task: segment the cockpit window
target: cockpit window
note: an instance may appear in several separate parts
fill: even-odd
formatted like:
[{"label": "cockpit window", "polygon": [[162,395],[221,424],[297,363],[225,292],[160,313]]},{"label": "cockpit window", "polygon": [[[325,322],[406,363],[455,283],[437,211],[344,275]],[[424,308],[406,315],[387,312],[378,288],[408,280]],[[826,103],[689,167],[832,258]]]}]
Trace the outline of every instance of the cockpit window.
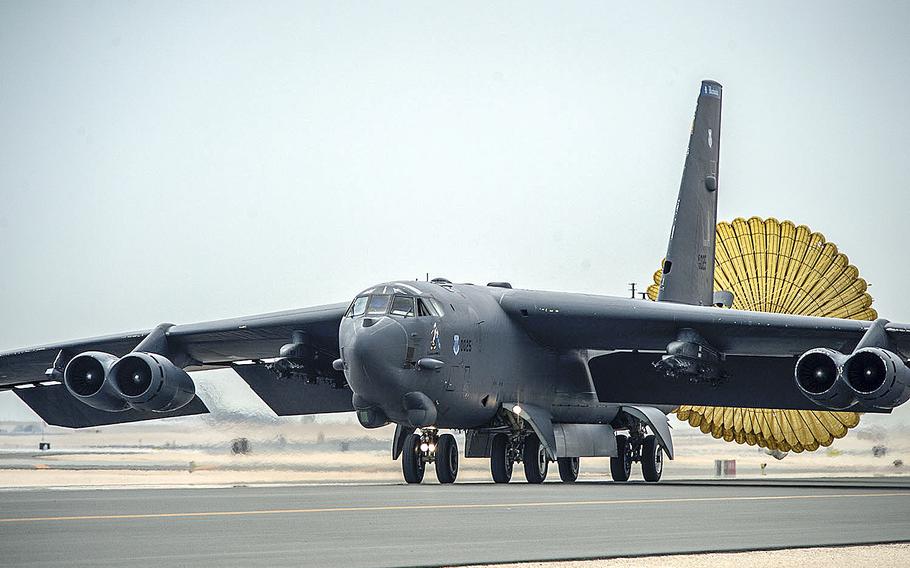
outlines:
[{"label": "cockpit window", "polygon": [[387,313],[391,297],[388,295],[372,295],[369,299],[366,312],[367,315],[383,315]]},{"label": "cockpit window", "polygon": [[424,298],[401,295],[377,294],[359,296],[355,298],[346,313],[346,317],[373,316],[379,316],[388,314],[401,317],[427,316],[440,317],[444,315],[442,304],[432,298]]},{"label": "cockpit window", "polygon": [[418,298],[418,316],[439,316],[443,315],[442,311],[432,299],[426,298]]},{"label": "cockpit window", "polygon": [[353,302],[346,315],[350,317],[354,317],[363,315],[365,311],[367,303],[368,297],[366,296],[361,296],[356,298]]},{"label": "cockpit window", "polygon": [[395,296],[392,302],[390,314],[394,316],[400,316],[409,317],[414,316],[414,300],[412,297],[400,296]]}]

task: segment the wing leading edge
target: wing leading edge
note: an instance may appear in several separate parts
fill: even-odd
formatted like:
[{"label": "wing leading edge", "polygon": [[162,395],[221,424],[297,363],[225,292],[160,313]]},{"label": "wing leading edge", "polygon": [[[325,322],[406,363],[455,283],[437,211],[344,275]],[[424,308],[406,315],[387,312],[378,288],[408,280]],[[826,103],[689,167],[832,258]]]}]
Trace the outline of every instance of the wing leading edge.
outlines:
[{"label": "wing leading edge", "polygon": [[[0,390],[11,390],[47,423],[67,427],[84,427],[207,413],[209,409],[197,396],[181,408],[164,412],[151,412],[130,408],[118,411],[100,410],[84,404],[72,396],[59,380],[66,364],[78,354],[88,351],[107,353],[119,358],[144,345],[160,329],[163,335],[159,346],[176,365],[188,371],[233,368],[278,415],[305,414],[351,410],[351,392],[343,385],[344,376],[331,368],[331,361],[338,357],[338,325],[349,304],[334,304],[323,306],[186,325],[163,325],[153,330],[126,333],[82,340],[76,340],[0,353]],[[301,385],[297,379],[280,379],[273,366],[262,363],[235,367],[235,362],[277,358],[282,346],[291,343],[296,338],[305,340],[314,362],[314,373],[327,380],[316,384]]]},{"label": "wing leading edge", "polygon": [[[884,333],[880,339],[906,360],[910,344],[910,326],[902,324],[848,320],[744,311],[588,295],[512,290],[503,292],[500,298],[501,307],[539,343],[558,349],[576,349],[593,351],[589,366],[600,401],[608,402],[665,405],[679,404],[814,410],[832,410],[809,399],[795,384],[794,371],[798,356],[810,350],[823,347],[846,355],[865,345],[864,337]],[[707,380],[681,380],[661,371],[661,361],[675,343],[688,337],[693,337],[717,354],[719,372]],[[864,408],[859,411],[890,412],[887,408]]]}]

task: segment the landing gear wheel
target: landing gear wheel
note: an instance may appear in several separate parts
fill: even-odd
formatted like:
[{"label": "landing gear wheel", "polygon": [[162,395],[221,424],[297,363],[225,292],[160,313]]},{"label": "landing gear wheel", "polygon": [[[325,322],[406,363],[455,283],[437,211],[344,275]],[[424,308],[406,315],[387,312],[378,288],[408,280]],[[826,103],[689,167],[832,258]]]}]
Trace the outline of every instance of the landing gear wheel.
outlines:
[{"label": "landing gear wheel", "polygon": [[437,479],[442,484],[450,484],[455,482],[458,471],[458,452],[457,441],[453,435],[448,433],[440,436],[436,446],[436,459],[435,464]]},{"label": "landing gear wheel", "polygon": [[579,467],[580,459],[577,457],[565,457],[563,458],[558,458],[557,461],[560,478],[564,483],[574,483],[577,479],[579,471]]},{"label": "landing gear wheel", "polygon": [[631,473],[632,461],[632,449],[627,436],[623,435],[616,435],[617,453],[617,457],[610,457],[610,466],[612,479],[616,482],[623,482],[628,481]]},{"label": "landing gear wheel", "polygon": [[523,461],[525,476],[529,483],[538,484],[543,482],[547,477],[549,459],[545,448],[541,443],[537,435],[532,434],[527,437],[524,442],[522,457]]},{"label": "landing gear wheel", "polygon": [[509,437],[505,434],[495,434],[492,441],[491,454],[491,471],[493,479],[495,483],[508,483],[511,479],[513,468],[513,463],[509,454]]},{"label": "landing gear wheel", "polygon": [[422,453],[420,449],[421,439],[420,435],[416,434],[412,434],[407,437],[403,447],[402,458],[402,468],[405,480],[408,484],[418,484],[422,482],[425,471],[425,464],[422,457]]},{"label": "landing gear wheel", "polygon": [[641,449],[641,458],[642,474],[646,482],[658,482],[662,474],[663,456],[663,452],[654,435],[649,435],[644,438]]}]

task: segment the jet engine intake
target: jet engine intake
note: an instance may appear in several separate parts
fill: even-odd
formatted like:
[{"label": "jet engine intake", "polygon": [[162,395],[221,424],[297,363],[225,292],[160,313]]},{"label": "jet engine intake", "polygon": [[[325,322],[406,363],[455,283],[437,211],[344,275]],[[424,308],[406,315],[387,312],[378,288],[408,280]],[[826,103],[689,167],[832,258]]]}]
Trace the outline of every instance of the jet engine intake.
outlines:
[{"label": "jet engine intake", "polygon": [[134,352],[125,356],[115,363],[109,372],[112,382],[129,406],[144,411],[163,412],[176,410],[188,404],[195,397],[195,385],[188,373],[174,365],[170,360],[163,356],[155,353]]},{"label": "jet engine intake", "polygon": [[843,378],[862,406],[872,406],[877,408],[890,409],[910,400],[910,370],[900,356],[888,350],[876,347],[867,347],[856,350],[843,364]]},{"label": "jet engine intake", "polygon": [[130,407],[111,380],[109,371],[117,363],[117,357],[108,353],[89,351],[80,354],[70,360],[65,367],[63,375],[63,382],[68,391],[76,398],[87,405],[97,409],[113,412],[126,410]]},{"label": "jet engine intake", "polygon": [[842,368],[847,357],[840,352],[825,348],[816,348],[808,351],[799,358],[795,367],[795,380],[798,387],[806,397],[824,407],[839,410],[848,408],[855,403],[856,397],[854,393],[842,379]]}]

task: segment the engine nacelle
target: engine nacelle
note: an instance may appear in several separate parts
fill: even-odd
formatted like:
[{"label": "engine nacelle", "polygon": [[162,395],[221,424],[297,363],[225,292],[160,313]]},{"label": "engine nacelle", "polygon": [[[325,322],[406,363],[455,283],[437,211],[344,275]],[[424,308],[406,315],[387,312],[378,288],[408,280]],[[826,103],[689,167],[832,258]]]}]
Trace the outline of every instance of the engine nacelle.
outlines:
[{"label": "engine nacelle", "polygon": [[842,379],[843,365],[847,358],[843,353],[825,348],[816,348],[808,351],[798,358],[795,368],[795,380],[798,387],[809,399],[824,407],[836,410],[842,410],[848,408],[856,402],[856,395]]},{"label": "engine nacelle", "polygon": [[885,349],[874,347],[866,347],[856,351],[843,363],[843,378],[862,406],[871,406],[884,409],[890,409],[910,400],[910,369],[898,355]]},{"label": "engine nacelle", "polygon": [[117,357],[108,353],[89,351],[80,354],[70,360],[64,369],[63,382],[68,391],[76,398],[87,405],[97,409],[114,412],[126,410],[130,407],[110,379],[110,370],[118,361]]},{"label": "engine nacelle", "polygon": [[125,356],[115,363],[109,372],[111,382],[129,406],[144,411],[163,412],[177,410],[190,402],[195,395],[195,385],[188,373],[176,366],[167,358],[156,353],[134,352]]}]

